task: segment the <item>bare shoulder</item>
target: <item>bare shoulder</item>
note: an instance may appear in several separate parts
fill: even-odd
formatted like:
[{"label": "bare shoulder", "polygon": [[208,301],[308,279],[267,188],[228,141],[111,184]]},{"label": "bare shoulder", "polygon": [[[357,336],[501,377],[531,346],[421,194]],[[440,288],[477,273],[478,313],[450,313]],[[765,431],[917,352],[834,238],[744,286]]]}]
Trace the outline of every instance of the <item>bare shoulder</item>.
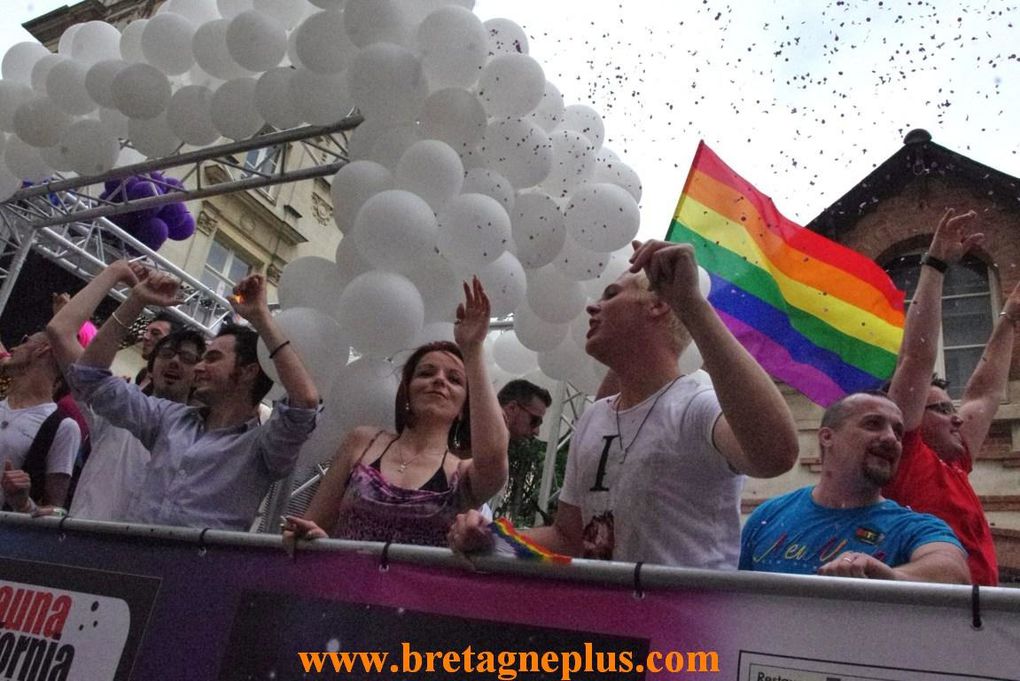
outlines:
[{"label": "bare shoulder", "polygon": [[384,429],[373,426],[357,426],[347,432],[341,441],[335,456],[335,460],[342,460],[352,464],[376,438],[382,439],[387,437],[396,437]]}]

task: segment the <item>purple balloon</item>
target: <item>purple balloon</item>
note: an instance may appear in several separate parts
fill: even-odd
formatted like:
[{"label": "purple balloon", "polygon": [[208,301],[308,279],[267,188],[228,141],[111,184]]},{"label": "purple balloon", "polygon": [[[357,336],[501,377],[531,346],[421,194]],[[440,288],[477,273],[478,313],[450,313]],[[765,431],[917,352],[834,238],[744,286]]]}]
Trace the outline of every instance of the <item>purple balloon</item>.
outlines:
[{"label": "purple balloon", "polygon": [[193,235],[196,227],[194,218],[186,210],[183,219],[171,226],[168,225],[168,235],[171,239],[180,241],[187,239]]},{"label": "purple balloon", "polygon": [[137,239],[150,248],[155,251],[159,249],[167,239],[168,231],[167,224],[162,220],[156,217],[150,217],[138,222],[133,230],[133,234]]}]

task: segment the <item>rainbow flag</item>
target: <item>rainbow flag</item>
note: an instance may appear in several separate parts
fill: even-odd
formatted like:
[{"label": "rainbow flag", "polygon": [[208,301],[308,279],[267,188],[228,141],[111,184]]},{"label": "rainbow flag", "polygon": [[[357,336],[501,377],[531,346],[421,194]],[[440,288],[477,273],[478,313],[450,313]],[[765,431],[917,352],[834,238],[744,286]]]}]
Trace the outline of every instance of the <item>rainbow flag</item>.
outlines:
[{"label": "rainbow flag", "polygon": [[779,213],[771,200],[732,170],[701,141],[666,238],[670,241],[693,243],[699,264],[709,272],[712,284],[709,300],[727,327],[768,373],[825,407],[849,392],[876,388],[893,373],[904,329],[904,297],[881,268],[864,256],[793,223]]},{"label": "rainbow flag", "polygon": [[533,542],[519,532],[508,518],[500,518],[489,524],[489,528],[497,542],[496,552],[514,555],[519,558],[526,560],[559,564],[568,564],[572,561],[570,557],[552,552]]}]

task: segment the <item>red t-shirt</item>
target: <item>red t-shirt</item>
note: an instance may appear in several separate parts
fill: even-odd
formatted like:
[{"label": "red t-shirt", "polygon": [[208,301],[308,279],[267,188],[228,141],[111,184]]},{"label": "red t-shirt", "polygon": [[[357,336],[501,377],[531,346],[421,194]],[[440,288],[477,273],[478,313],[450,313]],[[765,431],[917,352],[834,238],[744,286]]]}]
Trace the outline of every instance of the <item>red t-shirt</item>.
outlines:
[{"label": "red t-shirt", "polygon": [[972,462],[969,450],[958,461],[944,462],[922,439],[918,429],[905,435],[903,439],[903,452],[895,479],[881,490],[884,496],[916,511],[936,515],[950,526],[968,553],[968,563],[973,583],[988,586],[998,586],[998,570],[994,544],[990,528],[979,500],[969,481]]}]

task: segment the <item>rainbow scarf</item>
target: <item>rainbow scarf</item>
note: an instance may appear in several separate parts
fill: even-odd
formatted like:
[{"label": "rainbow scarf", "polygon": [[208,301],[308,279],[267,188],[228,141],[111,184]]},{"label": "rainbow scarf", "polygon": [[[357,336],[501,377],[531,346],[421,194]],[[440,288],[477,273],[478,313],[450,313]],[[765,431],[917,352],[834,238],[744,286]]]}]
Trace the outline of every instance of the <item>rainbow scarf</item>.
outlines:
[{"label": "rainbow scarf", "polygon": [[790,385],[824,407],[850,392],[875,388],[892,374],[904,329],[904,293],[896,289],[886,273],[868,258],[789,221],[779,213],[770,199],[733,171],[701,141],[666,238],[668,241],[693,243],[699,264],[709,272],[712,284],[709,300],[726,326],[771,376]]},{"label": "rainbow scarf", "polygon": [[510,520],[506,518],[500,518],[491,523],[489,527],[500,546],[496,547],[497,553],[512,553],[517,557],[521,559],[562,564],[570,564],[571,557],[551,552],[528,539],[517,531]]}]

